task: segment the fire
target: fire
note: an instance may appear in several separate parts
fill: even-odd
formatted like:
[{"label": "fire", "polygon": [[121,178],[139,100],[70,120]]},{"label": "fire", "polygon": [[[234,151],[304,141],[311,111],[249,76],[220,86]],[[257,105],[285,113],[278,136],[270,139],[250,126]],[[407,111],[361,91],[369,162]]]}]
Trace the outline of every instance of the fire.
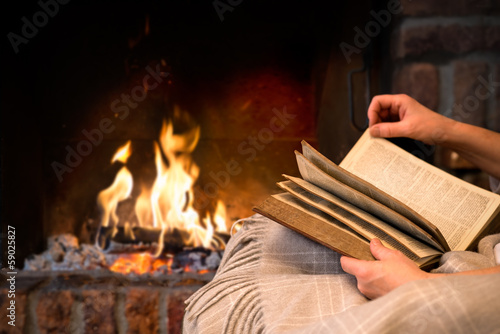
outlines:
[{"label": "fire", "polygon": [[149,272],[154,272],[163,269],[163,272],[171,272],[172,258],[162,259],[156,258],[149,253],[140,253],[138,254],[129,254],[123,255],[114,262],[109,268],[111,271],[118,272],[125,274],[135,273],[136,274],[141,274]]},{"label": "fire", "polygon": [[115,161],[119,161],[123,163],[124,164],[126,163],[131,154],[131,142],[130,139],[127,143],[120,147],[114,155],[110,163],[114,163]]},{"label": "fire", "polygon": [[225,207],[222,201],[218,200],[217,205],[214,216],[214,221],[217,227],[217,230],[223,232],[227,232],[226,219],[226,212]]},{"label": "fire", "polygon": [[117,224],[119,220],[116,211],[120,202],[128,198],[132,192],[133,184],[132,176],[126,167],[122,167],[118,173],[112,185],[108,188],[100,192],[97,199],[98,205],[102,212],[101,226],[107,227],[110,222]]},{"label": "fire", "polygon": [[[164,236],[175,231],[184,238],[183,244],[192,247],[202,247],[214,249],[224,249],[225,243],[215,232],[226,233],[226,218],[224,204],[219,200],[214,212],[209,213],[202,219],[193,206],[194,200],[193,186],[199,175],[199,168],[191,158],[191,154],[196,147],[200,137],[200,127],[195,127],[181,134],[174,133],[173,123],[169,121],[163,121],[158,141],[154,143],[156,176],[151,188],[143,187],[135,201],[135,214],[138,226],[152,228],[160,230],[157,249],[154,255],[155,259],[162,253]],[[111,162],[120,162],[125,165],[118,172],[112,185],[98,194],[97,202],[102,214],[100,227],[108,227],[128,226],[129,222],[120,221],[117,212],[118,205],[123,201],[130,198],[134,185],[132,175],[126,167],[127,160],[132,151],[132,144],[130,140],[117,150]],[[133,268],[132,262],[129,258],[125,258],[114,265],[112,270],[123,269],[123,261]],[[147,267],[151,264],[145,260],[148,256],[142,255],[138,258],[132,258]],[[180,110],[176,108],[175,112],[179,114]]]}]

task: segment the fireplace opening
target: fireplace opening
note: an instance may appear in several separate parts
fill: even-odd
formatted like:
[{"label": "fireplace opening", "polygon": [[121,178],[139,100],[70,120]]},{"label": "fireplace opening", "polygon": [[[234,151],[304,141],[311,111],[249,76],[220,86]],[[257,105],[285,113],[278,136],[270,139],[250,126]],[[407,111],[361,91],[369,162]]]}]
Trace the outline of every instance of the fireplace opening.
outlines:
[{"label": "fireplace opening", "polygon": [[[192,160],[201,168],[193,186],[195,206],[202,207],[201,215],[213,215],[218,206],[223,206],[227,229],[234,221],[252,214],[251,207],[277,189],[274,183],[282,173],[294,174],[293,151],[303,139],[328,148],[333,139],[317,140],[326,133],[318,122],[325,87],[323,74],[331,61],[331,50],[341,42],[352,40],[352,27],[365,19],[359,9],[347,3],[334,4],[242,3],[224,11],[211,3],[132,2],[123,3],[59,5],[57,15],[26,44],[20,44],[4,64],[4,108],[14,118],[3,121],[2,219],[32,233],[19,233],[17,257],[19,267],[28,256],[45,251],[48,237],[66,233],[74,234],[81,243],[93,243],[101,218],[96,199],[101,191],[111,185],[122,163],[109,163],[110,158],[118,147],[131,140],[135,153],[128,163],[136,183],[150,181],[156,174],[153,143],[157,142],[164,120],[177,118],[180,133],[185,130],[187,117],[200,128],[198,145],[192,152]],[[35,4],[13,5],[11,17],[6,22],[11,31],[23,22],[16,17],[30,17],[42,9]],[[345,59],[338,60],[339,71],[350,70],[362,63],[362,55],[352,54],[352,64],[347,66]],[[346,119],[345,97],[330,112]],[[362,76],[354,78],[356,97],[364,94]],[[345,95],[334,86],[327,86],[334,96]],[[358,133],[344,129],[343,133],[355,138]],[[365,7],[381,6],[367,1]],[[120,207],[134,205],[125,201]],[[346,84],[342,78],[338,88]]]},{"label": "fireplace opening", "polygon": [[[304,139],[338,162],[361,133],[353,124],[363,124],[367,97],[388,88],[379,83],[388,61],[383,57],[391,25],[371,39],[370,47],[361,47],[347,57],[340,47],[341,43],[355,44],[356,27],[363,28],[372,18],[369,11],[387,9],[383,1],[301,3],[254,1],[202,1],[168,2],[148,1],[64,3],[59,0],[48,15],[38,1],[10,4],[9,17],[4,19],[5,34],[14,33],[25,39],[7,42],[8,53],[2,65],[2,167],[2,267],[7,263],[6,226],[16,227],[16,267],[24,280],[19,289],[20,308],[28,310],[22,327],[66,331],[89,310],[89,328],[100,328],[118,313],[127,318],[122,326],[118,320],[108,330],[122,332],[142,326],[165,333],[167,325],[178,326],[183,300],[213,276],[222,257],[233,223],[253,214],[252,207],[279,190],[275,183],[283,174],[298,175],[293,152]],[[162,186],[176,173],[182,181],[178,193]],[[154,324],[144,324],[137,315],[153,311],[161,319]],[[102,301],[100,314],[91,304],[93,299]],[[133,305],[142,300],[148,307],[138,311]],[[161,320],[166,311],[173,320]],[[356,120],[352,122],[349,115],[350,106]],[[35,21],[47,16],[46,24]],[[370,72],[360,71],[368,63]]]}]

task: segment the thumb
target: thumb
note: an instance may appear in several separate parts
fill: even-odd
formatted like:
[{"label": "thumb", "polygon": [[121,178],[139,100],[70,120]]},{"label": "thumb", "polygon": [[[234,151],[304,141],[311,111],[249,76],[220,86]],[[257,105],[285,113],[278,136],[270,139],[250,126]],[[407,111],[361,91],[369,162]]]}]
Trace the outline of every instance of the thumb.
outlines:
[{"label": "thumb", "polygon": [[392,138],[393,137],[404,137],[405,135],[404,136],[403,126],[400,121],[398,122],[389,122],[379,123],[372,126],[371,126],[370,130],[370,134],[374,137]]},{"label": "thumb", "polygon": [[384,260],[392,257],[394,254],[393,250],[386,247],[382,244],[380,240],[375,238],[371,240],[370,245],[370,250],[374,257],[378,260]]}]

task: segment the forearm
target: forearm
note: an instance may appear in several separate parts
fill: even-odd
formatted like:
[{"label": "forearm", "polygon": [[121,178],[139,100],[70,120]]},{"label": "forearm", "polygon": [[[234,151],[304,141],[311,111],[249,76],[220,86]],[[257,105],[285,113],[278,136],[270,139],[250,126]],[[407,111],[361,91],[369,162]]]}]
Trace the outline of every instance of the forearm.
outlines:
[{"label": "forearm", "polygon": [[448,124],[441,136],[439,144],[455,151],[463,157],[490,175],[500,179],[500,134],[480,127],[458,122],[453,122]]}]

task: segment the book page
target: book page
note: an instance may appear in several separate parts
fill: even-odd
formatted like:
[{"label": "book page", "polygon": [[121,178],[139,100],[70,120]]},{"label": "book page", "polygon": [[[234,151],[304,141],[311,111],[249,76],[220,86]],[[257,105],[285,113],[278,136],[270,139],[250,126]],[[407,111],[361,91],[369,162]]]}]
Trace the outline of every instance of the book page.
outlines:
[{"label": "book page", "polygon": [[364,211],[368,212],[398,229],[444,252],[443,247],[427,233],[409,220],[395,211],[388,208],[382,204],[365,195],[337,180],[320,169],[306,158],[299,152],[295,152],[300,173],[303,179],[317,186],[350,203]]},{"label": "book page", "polygon": [[309,204],[328,214],[342,222],[369,240],[375,238],[379,238],[387,247],[399,250],[408,257],[413,260],[430,256],[441,255],[442,252],[428,246],[405,234],[370,214],[364,211],[320,188],[302,179],[285,175],[289,181],[277,183],[280,187]]},{"label": "book page", "polygon": [[450,250],[448,243],[441,233],[438,228],[405,204],[363,179],[353,174],[337,165],[324,156],[305,141],[302,141],[302,150],[305,157],[324,172],[337,180],[367,196],[376,201],[397,212],[432,236],[436,241],[440,243],[445,250]]},{"label": "book page", "polygon": [[367,130],[340,164],[341,167],[374,185],[399,200],[430,221],[439,229],[447,241],[452,250],[465,250],[490,220],[500,205],[500,196],[455,177],[424,161],[414,156],[385,139],[372,137]]}]

